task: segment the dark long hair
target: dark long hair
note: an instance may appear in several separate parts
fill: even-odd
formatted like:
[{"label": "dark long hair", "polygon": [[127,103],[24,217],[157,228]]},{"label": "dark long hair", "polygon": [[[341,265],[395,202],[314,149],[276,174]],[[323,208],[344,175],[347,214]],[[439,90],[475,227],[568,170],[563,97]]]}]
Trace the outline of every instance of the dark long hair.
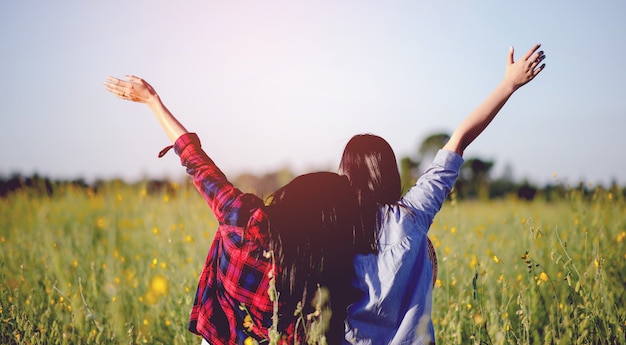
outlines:
[{"label": "dark long hair", "polygon": [[332,313],[327,339],[331,344],[340,343],[344,335],[344,323],[347,307],[356,297],[351,286],[353,271],[352,259],[354,254],[353,245],[354,226],[358,218],[358,210],[354,195],[347,178],[331,172],[319,172],[300,176],[273,194],[266,209],[269,221],[270,247],[274,254],[274,259],[279,270],[276,277],[276,288],[280,295],[279,300],[284,317],[282,321],[289,323],[293,318],[293,312],[300,301],[304,316],[313,311],[311,300],[318,289],[318,284],[329,289]]},{"label": "dark long hair", "polygon": [[357,239],[357,251],[362,252],[377,252],[377,221],[376,217],[378,206],[397,202],[400,198],[402,193],[400,176],[395,155],[387,141],[380,137],[372,134],[360,134],[352,137],[344,149],[339,169],[340,173],[347,176],[356,194],[357,202],[361,209],[361,225],[359,235]]}]

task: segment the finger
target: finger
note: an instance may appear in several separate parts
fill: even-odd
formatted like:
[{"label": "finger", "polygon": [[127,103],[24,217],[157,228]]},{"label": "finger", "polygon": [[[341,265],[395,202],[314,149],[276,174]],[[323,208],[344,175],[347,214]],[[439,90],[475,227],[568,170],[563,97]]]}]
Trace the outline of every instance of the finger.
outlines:
[{"label": "finger", "polygon": [[539,63],[545,59],[545,55],[540,55],[536,58],[536,62]]},{"label": "finger", "polygon": [[524,56],[524,60],[528,60],[532,54],[533,55],[537,50],[541,45],[542,44],[537,44],[527,52]]},{"label": "finger", "polygon": [[130,82],[116,78],[112,77],[110,77],[106,79],[111,85],[115,85],[116,87],[120,88],[129,87],[127,86],[131,83]]},{"label": "finger", "polygon": [[120,80],[117,78],[109,76],[108,78],[107,76],[106,82],[107,82],[113,85],[116,85],[120,83]]},{"label": "finger", "polygon": [[117,85],[112,84],[108,83],[105,83],[105,87],[107,90],[108,91],[112,93],[116,96],[122,99],[127,99],[127,96],[123,90]]},{"label": "finger", "polygon": [[512,46],[510,46],[508,56],[508,62],[509,64],[513,64],[514,62],[514,47]]},{"label": "finger", "polygon": [[117,88],[115,85],[109,83],[105,83],[105,87],[107,90],[108,91],[114,93],[118,93],[118,89]]},{"label": "finger", "polygon": [[537,75],[545,68],[546,64],[544,63],[533,71],[533,78]]},{"label": "finger", "polygon": [[540,57],[544,55],[543,51],[538,51],[540,52],[536,52],[533,56],[533,59],[536,60],[540,58]]},{"label": "finger", "polygon": [[142,79],[136,76],[132,75],[128,75],[126,76],[128,80],[134,82],[138,83],[142,83]]}]

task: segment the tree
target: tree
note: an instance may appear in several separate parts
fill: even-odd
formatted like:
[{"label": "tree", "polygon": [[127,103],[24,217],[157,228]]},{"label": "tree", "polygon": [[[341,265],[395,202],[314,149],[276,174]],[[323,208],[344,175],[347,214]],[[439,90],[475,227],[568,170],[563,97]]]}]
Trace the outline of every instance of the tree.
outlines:
[{"label": "tree", "polygon": [[461,197],[477,197],[481,200],[485,200],[489,198],[489,174],[494,165],[494,161],[489,161],[478,158],[471,158],[466,160],[461,169],[457,184],[460,190]]},{"label": "tree", "polygon": [[419,148],[418,153],[419,158],[417,159],[418,167],[425,168],[419,164],[429,164],[435,156],[439,149],[443,148],[445,144],[449,141],[450,135],[442,132],[430,135],[422,142]]}]

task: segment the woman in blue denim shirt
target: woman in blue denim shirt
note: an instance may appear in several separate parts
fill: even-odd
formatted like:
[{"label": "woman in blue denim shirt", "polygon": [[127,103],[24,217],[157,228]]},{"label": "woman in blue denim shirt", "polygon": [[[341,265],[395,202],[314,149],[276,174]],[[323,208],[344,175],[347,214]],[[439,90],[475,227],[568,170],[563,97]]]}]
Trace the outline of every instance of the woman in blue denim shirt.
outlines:
[{"label": "woman in blue denim shirt", "polygon": [[353,259],[357,277],[353,285],[363,293],[358,302],[349,306],[346,324],[346,343],[359,344],[428,344],[435,342],[434,328],[431,320],[433,271],[436,260],[429,252],[427,233],[432,222],[454,184],[463,161],[462,156],[464,151],[490,123],[515,91],[538,75],[545,66],[543,62],[545,56],[538,43],[518,61],[514,61],[514,50],[510,47],[504,79],[480,106],[467,117],[453,133],[449,141],[437,154],[430,166],[411,189],[403,197],[396,158],[389,144],[383,139],[375,135],[365,134],[354,136],[345,147],[340,166],[340,173],[347,175],[356,192],[362,212],[362,223],[364,231],[360,235],[360,253]]}]

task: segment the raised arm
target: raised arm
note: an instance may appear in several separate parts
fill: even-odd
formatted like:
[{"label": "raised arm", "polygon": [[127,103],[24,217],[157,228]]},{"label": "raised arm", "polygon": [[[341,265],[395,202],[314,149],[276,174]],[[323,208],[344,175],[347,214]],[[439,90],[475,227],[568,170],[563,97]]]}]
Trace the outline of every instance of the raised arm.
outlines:
[{"label": "raised arm", "polygon": [[182,135],[189,132],[184,127],[165,106],[156,92],[153,87],[144,80],[138,77],[130,75],[124,80],[113,77],[108,77],[105,82],[106,89],[121,99],[147,104],[154,114],[164,130],[169,139],[173,143]]},{"label": "raised arm", "polygon": [[514,50],[512,46],[509,51],[504,79],[488,97],[485,101],[476,108],[457,128],[444,148],[446,150],[455,152],[462,156],[464,151],[483,131],[488,126],[515,91],[530,81],[542,71],[546,65],[542,62],[545,58],[544,51],[537,51],[540,47],[540,43],[531,48],[519,61],[514,61]]}]

